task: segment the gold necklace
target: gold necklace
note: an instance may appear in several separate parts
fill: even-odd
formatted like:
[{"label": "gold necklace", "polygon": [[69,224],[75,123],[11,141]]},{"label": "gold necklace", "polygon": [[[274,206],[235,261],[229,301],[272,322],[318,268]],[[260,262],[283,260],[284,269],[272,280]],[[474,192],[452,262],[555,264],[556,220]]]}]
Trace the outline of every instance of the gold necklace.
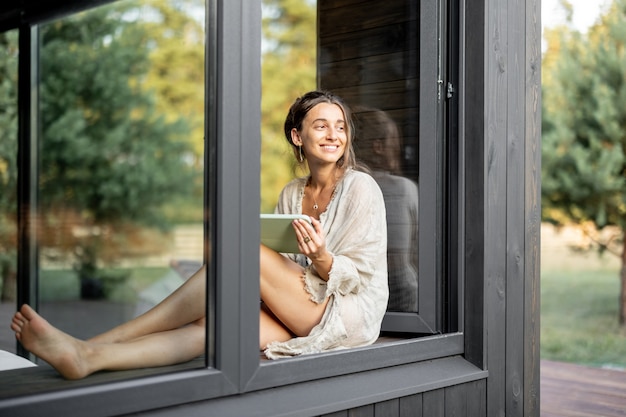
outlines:
[{"label": "gold necklace", "polygon": [[[314,203],[312,207],[316,214],[319,214],[319,206],[317,201],[313,194],[311,194],[311,198],[312,198]],[[337,182],[333,185],[333,187],[329,201],[329,203],[331,202],[335,194]],[[309,179],[305,185],[305,189],[311,186],[311,179],[309,176]],[[306,196],[306,190],[303,195]],[[320,196],[321,194],[323,192],[320,192]]]}]

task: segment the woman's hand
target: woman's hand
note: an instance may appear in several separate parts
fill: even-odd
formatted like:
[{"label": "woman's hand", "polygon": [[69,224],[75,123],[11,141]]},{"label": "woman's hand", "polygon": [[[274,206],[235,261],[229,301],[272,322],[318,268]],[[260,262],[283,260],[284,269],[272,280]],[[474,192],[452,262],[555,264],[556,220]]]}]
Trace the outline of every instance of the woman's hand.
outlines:
[{"label": "woman's hand", "polygon": [[323,279],[327,280],[332,264],[332,255],[326,250],[325,235],[321,223],[316,218],[311,218],[312,222],[311,224],[304,220],[293,220],[293,226],[297,236],[300,252],[306,255],[313,263],[318,273]]}]

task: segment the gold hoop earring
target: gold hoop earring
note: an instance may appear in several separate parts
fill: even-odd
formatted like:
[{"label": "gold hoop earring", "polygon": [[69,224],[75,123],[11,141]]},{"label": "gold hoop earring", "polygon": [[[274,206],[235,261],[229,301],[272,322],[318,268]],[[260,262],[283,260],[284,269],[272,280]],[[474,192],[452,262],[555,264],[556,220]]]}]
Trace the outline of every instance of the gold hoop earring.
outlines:
[{"label": "gold hoop earring", "polygon": [[299,161],[301,164],[304,160],[304,158],[302,152],[302,146],[299,146]]}]

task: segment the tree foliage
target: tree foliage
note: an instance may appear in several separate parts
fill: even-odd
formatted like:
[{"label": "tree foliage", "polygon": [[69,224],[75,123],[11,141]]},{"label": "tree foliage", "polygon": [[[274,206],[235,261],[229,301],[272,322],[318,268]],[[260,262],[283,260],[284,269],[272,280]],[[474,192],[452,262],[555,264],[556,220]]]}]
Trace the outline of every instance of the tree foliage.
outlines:
[{"label": "tree foliage", "polygon": [[264,0],[262,75],[262,98],[261,109],[262,113],[261,200],[261,210],[265,212],[272,211],[282,188],[294,175],[294,158],[283,132],[283,125],[287,111],[295,98],[316,87],[316,8],[313,2],[305,0]]},{"label": "tree foliage", "polygon": [[[608,226],[615,226],[622,231],[626,228],[626,0],[615,0],[586,35],[566,25],[555,28],[546,32],[548,46],[543,63],[542,196],[543,219],[560,223],[569,221],[593,224],[598,230]],[[622,320],[626,312],[626,292],[622,289]],[[626,262],[626,252],[622,252],[622,259]],[[626,274],[622,280],[625,289]]]},{"label": "tree foliage", "polygon": [[[122,253],[127,257],[164,250],[162,231],[182,216],[202,221],[204,100],[204,2],[200,0],[156,0],[147,2],[119,2],[42,25],[40,33],[39,134],[39,243],[42,248],[54,248],[53,254],[73,253],[91,263],[114,259]],[[13,30],[0,33],[0,265],[6,271],[6,263],[10,261],[14,270],[17,244],[17,85],[18,32]]]},{"label": "tree foliage", "polygon": [[626,159],[624,153],[626,149],[626,32],[626,3],[622,0],[617,0],[612,7],[612,11],[603,16],[600,22],[591,28],[587,37],[568,27],[557,28],[549,39],[551,48],[546,53],[545,77],[543,96],[543,185],[544,217],[558,219],[559,213],[550,209],[556,209],[575,221],[593,221],[598,227],[617,225],[623,228],[626,224]]},{"label": "tree foliage", "polygon": [[14,213],[17,208],[16,203],[17,171],[15,164],[17,157],[17,68],[18,57],[17,31],[16,30],[0,33],[0,207],[7,208],[1,211],[5,214]]},{"label": "tree foliage", "polygon": [[154,17],[141,23],[143,29],[148,37],[150,66],[146,75],[144,84],[145,88],[152,90],[157,98],[156,109],[170,121],[175,121],[180,118],[184,118],[189,126],[190,134],[184,138],[194,149],[195,165],[199,166],[203,163],[204,143],[204,60],[205,50],[204,35],[204,0],[156,0],[141,8]]},{"label": "tree foliage", "polygon": [[[42,246],[69,251],[86,240],[76,235],[90,231],[120,249],[154,240],[152,235],[146,238],[148,227],[165,227],[181,208],[167,203],[189,194],[192,185],[201,197],[204,137],[204,29],[200,11],[205,6],[202,0],[156,0],[148,2],[120,2],[51,22],[41,27],[40,72],[40,201],[42,217],[38,226]],[[281,188],[295,175],[293,155],[283,136],[284,117],[294,98],[316,87],[316,5],[309,0],[264,0],[262,68],[262,210],[271,211]],[[15,238],[17,159],[17,30],[0,34],[0,133],[0,223],[3,249],[16,247]]]},{"label": "tree foliage", "polygon": [[15,298],[15,277],[14,273],[16,261],[17,231],[17,171],[16,167],[17,155],[17,79],[18,45],[17,30],[0,33],[0,281],[2,294],[0,298],[3,302]]},{"label": "tree foliage", "polygon": [[161,220],[158,209],[168,196],[176,195],[187,188],[189,170],[183,156],[189,151],[184,140],[190,132],[184,119],[168,121],[163,113],[157,112],[153,93],[143,87],[143,80],[150,67],[145,32],[141,27],[123,19],[124,9],[104,8],[50,24],[42,28],[40,106],[42,138],[41,157],[41,203],[44,208],[63,207],[69,200],[76,211],[88,213],[95,223],[113,223],[123,220],[151,225],[160,224]]}]

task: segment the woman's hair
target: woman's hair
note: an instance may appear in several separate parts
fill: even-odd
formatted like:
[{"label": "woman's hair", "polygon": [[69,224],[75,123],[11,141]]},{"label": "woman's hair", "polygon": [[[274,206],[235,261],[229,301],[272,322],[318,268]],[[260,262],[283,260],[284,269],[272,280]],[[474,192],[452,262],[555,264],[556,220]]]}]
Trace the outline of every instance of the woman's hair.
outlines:
[{"label": "woman's hair", "polygon": [[337,162],[338,167],[353,168],[358,168],[353,146],[354,138],[354,128],[350,109],[343,99],[333,93],[326,91],[311,91],[296,99],[290,108],[285,121],[284,128],[285,137],[291,146],[296,159],[301,166],[304,162],[306,156],[300,147],[295,145],[292,141],[291,134],[293,128],[300,132],[302,128],[302,123],[309,111],[318,104],[323,103],[334,104],[340,107],[343,113],[346,124],[346,132],[347,142],[343,156]]},{"label": "woman's hair", "polygon": [[380,170],[389,172],[393,174],[401,175],[401,136],[398,126],[388,114],[381,110],[367,107],[355,107],[353,110],[353,121],[355,129],[355,149],[358,159],[363,162],[371,169],[379,171]]}]

